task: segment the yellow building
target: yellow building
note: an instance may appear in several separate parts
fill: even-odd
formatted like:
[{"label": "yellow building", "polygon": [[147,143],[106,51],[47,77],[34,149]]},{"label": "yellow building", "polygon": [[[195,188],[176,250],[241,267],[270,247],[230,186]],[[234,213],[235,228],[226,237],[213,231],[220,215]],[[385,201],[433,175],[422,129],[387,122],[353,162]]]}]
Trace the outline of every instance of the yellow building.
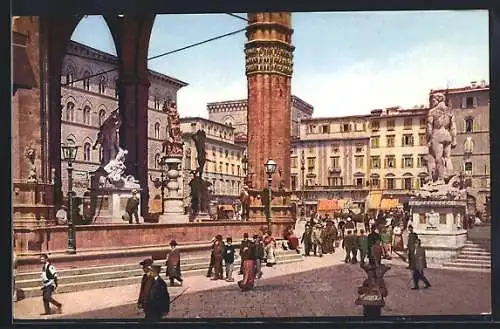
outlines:
[{"label": "yellow building", "polygon": [[[313,209],[319,199],[340,199],[339,207],[357,208],[361,211],[367,208],[380,207],[381,199],[373,200],[372,194],[381,195],[380,190],[387,197],[397,198],[402,204],[410,191],[422,185],[426,175],[425,158],[427,151],[425,131],[427,109],[422,108],[407,110],[397,107],[384,109],[374,110],[369,114],[357,116],[303,119],[301,123],[299,137],[294,140],[292,151],[292,188],[300,200],[303,190],[305,202]],[[387,201],[382,203],[388,205]],[[302,170],[302,160],[304,165]]]}]

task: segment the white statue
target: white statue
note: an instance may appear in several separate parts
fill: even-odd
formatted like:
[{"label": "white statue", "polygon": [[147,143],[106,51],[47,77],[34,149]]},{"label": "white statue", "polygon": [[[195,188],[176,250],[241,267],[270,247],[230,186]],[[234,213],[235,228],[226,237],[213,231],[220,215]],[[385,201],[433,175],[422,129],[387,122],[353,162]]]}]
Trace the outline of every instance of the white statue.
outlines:
[{"label": "white statue", "polygon": [[456,216],[456,225],[457,229],[461,229],[463,228],[463,224],[461,215],[459,212]]},{"label": "white statue", "polygon": [[104,169],[108,174],[107,178],[113,183],[116,183],[122,181],[122,178],[125,172],[126,168],[124,164],[126,155],[128,154],[128,151],[120,148],[117,154],[115,159],[111,160],[104,168]]}]

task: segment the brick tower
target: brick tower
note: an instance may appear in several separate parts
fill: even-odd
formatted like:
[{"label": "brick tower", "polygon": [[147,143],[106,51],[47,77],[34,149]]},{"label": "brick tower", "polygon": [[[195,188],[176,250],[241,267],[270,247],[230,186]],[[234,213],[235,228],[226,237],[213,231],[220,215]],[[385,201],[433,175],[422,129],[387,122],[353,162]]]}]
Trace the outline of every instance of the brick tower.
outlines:
[{"label": "brick tower", "polygon": [[245,45],[246,63],[246,72],[248,84],[248,143],[249,177],[253,190],[261,190],[267,186],[267,176],[264,170],[264,164],[270,159],[275,160],[281,173],[281,177],[277,172],[273,177],[273,190],[277,189],[281,182],[286,189],[290,190],[290,171],[291,129],[290,125],[291,115],[291,83],[294,48],[291,44],[291,36],[293,32],[291,28],[291,13],[248,13],[249,24],[246,33],[248,41]]}]

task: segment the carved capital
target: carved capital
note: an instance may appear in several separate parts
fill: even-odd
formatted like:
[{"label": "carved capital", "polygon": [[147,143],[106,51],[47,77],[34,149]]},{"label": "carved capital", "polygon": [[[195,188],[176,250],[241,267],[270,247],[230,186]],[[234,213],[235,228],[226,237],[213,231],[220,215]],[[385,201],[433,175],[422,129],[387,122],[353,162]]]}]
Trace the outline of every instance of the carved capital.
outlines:
[{"label": "carved capital", "polygon": [[271,73],[278,74],[290,77],[292,76],[293,68],[293,47],[286,44],[274,43],[269,43],[255,44],[246,44],[245,54],[246,58],[246,76],[258,73]]}]

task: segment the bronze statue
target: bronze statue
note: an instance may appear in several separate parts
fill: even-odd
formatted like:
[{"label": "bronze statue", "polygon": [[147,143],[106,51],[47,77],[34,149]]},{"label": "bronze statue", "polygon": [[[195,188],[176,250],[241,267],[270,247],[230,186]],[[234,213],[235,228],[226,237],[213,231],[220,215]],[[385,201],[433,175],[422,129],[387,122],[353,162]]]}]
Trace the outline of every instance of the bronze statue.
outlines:
[{"label": "bronze statue", "polygon": [[203,173],[205,162],[206,164],[206,153],[205,148],[206,134],[203,130],[199,130],[194,134],[192,136],[193,141],[194,139],[196,149],[197,151],[197,156],[198,168],[194,171],[198,173],[200,178],[201,178]]},{"label": "bronze statue", "polygon": [[457,130],[454,115],[449,107],[445,103],[446,99],[443,93],[435,93],[431,99],[431,108],[428,113],[427,120],[427,136],[429,152],[428,153],[428,162],[427,167],[429,175],[433,184],[437,185],[444,184],[446,179],[454,175],[453,171],[451,157],[451,150],[457,145],[456,138]]},{"label": "bronze statue", "polygon": [[182,156],[183,145],[182,134],[180,127],[180,119],[179,114],[177,110],[176,103],[172,101],[166,101],[163,106],[163,111],[167,112],[168,118],[168,135],[167,139],[163,142],[162,147],[162,152],[171,156]]},{"label": "bronze statue", "polygon": [[93,149],[96,149],[98,144],[102,145],[103,150],[103,154],[101,164],[103,166],[107,164],[112,160],[115,159],[120,149],[119,144],[119,139],[118,132],[122,122],[119,115],[118,108],[110,114],[110,115],[102,124],[98,133],[96,141],[94,145],[93,144]]}]

